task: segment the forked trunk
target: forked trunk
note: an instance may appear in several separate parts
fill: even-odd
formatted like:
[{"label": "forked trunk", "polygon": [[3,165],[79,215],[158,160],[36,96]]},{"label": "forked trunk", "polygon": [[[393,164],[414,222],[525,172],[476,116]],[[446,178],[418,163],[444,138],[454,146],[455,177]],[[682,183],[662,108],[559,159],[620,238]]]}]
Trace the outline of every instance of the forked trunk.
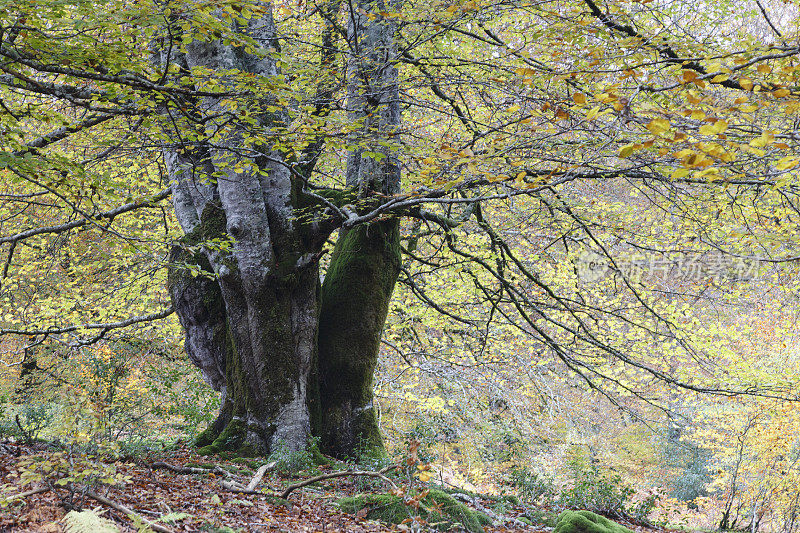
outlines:
[{"label": "forked trunk", "polygon": [[[205,116],[204,130],[213,136],[190,143],[178,140],[164,150],[164,161],[173,186],[173,204],[185,237],[173,252],[169,283],[174,306],[186,333],[186,352],[223,399],[219,418],[197,439],[204,451],[234,450],[256,454],[304,449],[311,435],[321,435],[324,450],[339,456],[354,456],[357,448],[381,450],[381,441],[372,401],[372,378],[389,301],[399,270],[398,220],[385,219],[362,226],[343,228],[321,292],[318,261],[322,245],[341,220],[329,208],[329,203],[313,204],[320,196],[306,189],[314,164],[296,165],[294,152],[273,148],[286,130],[289,112],[269,90],[238,102],[210,96],[164,106],[170,124],[181,124],[184,131],[195,131],[198,117]],[[352,201],[391,195],[399,191],[400,176],[396,145],[392,146],[400,118],[393,22],[383,2],[359,0],[348,15],[350,49],[359,51],[348,56],[348,112],[360,131],[353,132],[355,149],[349,155],[346,175]],[[182,72],[180,83],[188,83],[192,72],[222,72],[221,82],[238,94],[242,89],[235,79],[238,73],[267,80],[282,78],[273,53],[279,46],[269,4],[264,3],[262,15],[232,29],[264,48],[253,54],[225,40],[209,41],[192,40],[181,53],[168,41],[181,33],[178,25],[166,33],[159,48],[163,72]],[[236,122],[242,108],[247,108],[254,120]],[[252,143],[256,130],[264,137]],[[328,51],[326,65],[334,64]],[[311,146],[322,146],[316,138]]]}]

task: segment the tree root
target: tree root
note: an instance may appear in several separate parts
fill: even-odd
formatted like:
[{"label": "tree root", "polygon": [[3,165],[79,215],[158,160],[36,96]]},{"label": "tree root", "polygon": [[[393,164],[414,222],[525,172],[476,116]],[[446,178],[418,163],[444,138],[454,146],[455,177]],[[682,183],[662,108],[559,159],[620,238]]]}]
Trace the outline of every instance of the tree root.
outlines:
[{"label": "tree root", "polygon": [[180,474],[205,474],[210,473],[219,474],[229,478],[233,477],[232,473],[218,466],[214,466],[213,468],[191,467],[177,466],[158,461],[147,465],[152,469],[162,469],[171,471]]},{"label": "tree root", "polygon": [[396,465],[390,465],[378,471],[343,471],[320,475],[315,477],[311,478],[289,485],[278,497],[282,499],[288,499],[288,496],[295,490],[322,480],[342,477],[359,476],[376,477],[390,484],[393,489],[397,489],[397,485],[392,480],[384,475],[399,467]]}]

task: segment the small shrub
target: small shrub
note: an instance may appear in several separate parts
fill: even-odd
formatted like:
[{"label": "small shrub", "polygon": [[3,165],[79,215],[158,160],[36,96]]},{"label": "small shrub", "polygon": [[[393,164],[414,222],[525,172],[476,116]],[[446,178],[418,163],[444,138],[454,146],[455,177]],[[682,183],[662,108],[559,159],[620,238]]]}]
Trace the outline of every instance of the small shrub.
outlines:
[{"label": "small shrub", "polygon": [[42,432],[49,427],[53,420],[52,410],[43,403],[36,402],[20,405],[15,408],[7,409],[7,417],[0,426],[0,431],[9,435],[19,437],[29,444],[39,439]]},{"label": "small shrub", "polygon": [[587,465],[579,461],[573,461],[571,465],[572,469],[572,486],[562,491],[558,499],[558,503],[562,508],[571,509],[585,509],[605,515],[618,516],[626,512],[630,498],[634,494],[634,490],[623,482],[620,476],[601,472],[596,465]]},{"label": "small shrub", "polygon": [[643,499],[629,507],[626,511],[627,514],[640,521],[647,521],[650,515],[657,507],[662,496],[659,493],[653,492]]},{"label": "small shrub", "polygon": [[552,502],[557,493],[553,480],[539,473],[535,472],[523,467],[511,469],[508,482],[512,487],[516,488],[522,499],[535,503],[545,503]]},{"label": "small shrub", "polygon": [[290,451],[284,447],[279,445],[275,451],[269,455],[268,462],[273,460],[276,464],[275,469],[284,474],[291,474],[306,470],[310,470],[326,461],[318,449],[319,438],[313,436],[304,450]]},{"label": "small shrub", "polygon": [[[17,463],[19,475],[13,473],[11,477],[18,477],[17,484],[24,486],[48,485],[57,491],[66,507],[80,510],[87,490],[97,490],[102,486],[119,486],[131,482],[131,477],[118,471],[116,464],[108,460],[108,455],[87,453],[76,446],[71,446],[65,449],[49,452],[43,455],[29,455],[24,457]],[[4,500],[0,500],[1,507]]]}]

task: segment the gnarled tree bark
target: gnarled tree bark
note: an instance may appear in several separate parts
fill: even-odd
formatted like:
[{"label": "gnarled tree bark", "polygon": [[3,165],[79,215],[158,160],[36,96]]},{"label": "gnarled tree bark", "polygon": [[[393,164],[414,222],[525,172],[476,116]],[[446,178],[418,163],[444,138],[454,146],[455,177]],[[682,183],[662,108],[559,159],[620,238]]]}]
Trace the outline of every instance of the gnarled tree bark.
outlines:
[{"label": "gnarled tree bark", "polygon": [[[186,332],[186,350],[209,384],[222,394],[220,417],[197,439],[206,451],[236,450],[253,454],[305,448],[311,435],[320,435],[323,449],[337,456],[353,456],[357,450],[383,449],[372,402],[372,376],[391,294],[399,272],[399,232],[396,218],[342,229],[324,283],[320,286],[319,258],[326,238],[345,220],[325,207],[328,202],[317,203],[318,196],[305,190],[317,154],[300,161],[280,150],[270,148],[284,129],[288,114],[267,94],[248,101],[263,139],[245,162],[242,153],[255,125],[235,120],[237,108],[223,98],[206,98],[184,102],[193,117],[221,116],[213,139],[174,143],[163,152],[173,188],[173,205],[186,237],[172,250],[169,286],[175,309]],[[389,145],[400,123],[393,27],[382,1],[359,1],[348,14],[348,106],[350,119],[359,121],[347,167],[347,183],[353,203],[369,198],[385,198],[399,191],[400,174],[396,151]],[[180,54],[165,40],[159,47],[160,62],[172,62],[187,80],[193,68],[275,79],[283,76],[271,51],[279,47],[269,4],[263,4],[263,16],[252,17],[247,26],[232,29],[262,46],[262,50],[250,53],[223,41],[193,42]],[[164,106],[173,124],[187,124],[185,109]],[[325,47],[322,65],[331,65],[330,48]],[[308,144],[321,150],[319,138]]]}]

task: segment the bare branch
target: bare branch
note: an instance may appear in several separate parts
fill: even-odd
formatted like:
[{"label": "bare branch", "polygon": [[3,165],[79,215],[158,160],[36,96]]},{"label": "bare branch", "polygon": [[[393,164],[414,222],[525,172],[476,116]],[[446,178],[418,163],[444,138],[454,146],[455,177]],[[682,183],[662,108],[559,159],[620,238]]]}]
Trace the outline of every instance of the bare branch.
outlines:
[{"label": "bare branch", "polygon": [[77,220],[58,225],[35,228],[13,235],[4,237],[0,237],[0,244],[10,242],[16,242],[37,235],[51,233],[60,233],[87,225],[95,223],[95,221],[105,219],[112,220],[117,216],[137,209],[153,207],[160,201],[168,197],[172,191],[170,186],[155,195],[146,199],[122,205],[112,210],[106,211],[92,216],[93,220],[85,219]]}]

